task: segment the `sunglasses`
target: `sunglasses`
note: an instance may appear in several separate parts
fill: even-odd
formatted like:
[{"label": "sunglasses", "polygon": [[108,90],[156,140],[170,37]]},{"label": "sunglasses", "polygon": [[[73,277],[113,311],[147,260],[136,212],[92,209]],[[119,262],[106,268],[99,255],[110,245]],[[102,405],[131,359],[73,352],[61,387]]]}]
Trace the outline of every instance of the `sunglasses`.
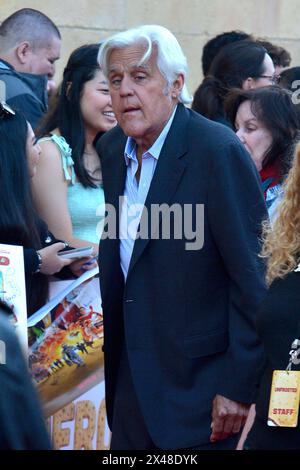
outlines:
[{"label": "sunglasses", "polygon": [[15,114],[15,113],[12,108],[3,101],[0,101],[0,119],[2,119],[8,116],[14,116]]}]

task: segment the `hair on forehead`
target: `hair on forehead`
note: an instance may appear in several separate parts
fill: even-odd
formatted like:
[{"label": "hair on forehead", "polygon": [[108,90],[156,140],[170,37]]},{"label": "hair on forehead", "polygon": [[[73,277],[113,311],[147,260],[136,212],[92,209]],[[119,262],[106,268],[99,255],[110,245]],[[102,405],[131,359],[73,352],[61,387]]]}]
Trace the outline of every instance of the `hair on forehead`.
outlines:
[{"label": "hair on forehead", "polygon": [[[131,69],[143,71],[149,71],[151,68],[150,62],[151,57],[145,59],[144,48],[140,52],[136,49],[132,55],[132,59],[130,53],[123,60],[123,64],[125,61],[126,68]],[[123,47],[121,50],[117,49],[112,50],[108,57],[107,66],[107,74],[115,72],[118,72],[120,67],[118,63],[118,57],[116,60],[112,58],[114,52],[122,51]],[[152,53],[155,47],[156,46],[152,47]],[[140,44],[136,44],[137,48]],[[135,46],[128,46],[129,48]]]},{"label": "hair on forehead", "polygon": [[27,41],[34,47],[45,47],[49,46],[53,37],[61,39],[60,33],[57,27],[52,20],[40,11],[29,8],[26,8],[19,10],[11,15],[3,21],[0,27],[0,51],[8,51],[23,41]]},{"label": "hair on forehead", "polygon": [[[171,86],[180,73],[184,78],[184,82],[186,81],[188,70],[187,62],[182,50],[175,36],[167,29],[158,25],[144,25],[117,34],[104,41],[99,51],[98,60],[101,68],[106,76],[108,72],[108,64],[110,55],[113,50],[126,48],[133,45],[140,44],[145,45],[145,51],[137,65],[142,65],[148,62],[154,49],[157,48],[157,54],[156,61],[158,69],[167,81],[168,86]],[[179,97],[179,101],[185,104],[189,104],[192,100],[185,83]]]}]

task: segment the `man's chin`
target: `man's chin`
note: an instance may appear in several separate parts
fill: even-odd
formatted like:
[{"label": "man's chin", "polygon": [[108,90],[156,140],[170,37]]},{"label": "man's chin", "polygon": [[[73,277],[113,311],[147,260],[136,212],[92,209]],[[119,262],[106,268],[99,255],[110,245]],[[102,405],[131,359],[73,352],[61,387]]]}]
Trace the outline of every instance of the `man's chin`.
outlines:
[{"label": "man's chin", "polygon": [[121,122],[119,123],[123,131],[127,137],[131,137],[135,139],[136,139],[140,138],[143,134],[143,133],[139,127],[130,125],[127,125]]}]

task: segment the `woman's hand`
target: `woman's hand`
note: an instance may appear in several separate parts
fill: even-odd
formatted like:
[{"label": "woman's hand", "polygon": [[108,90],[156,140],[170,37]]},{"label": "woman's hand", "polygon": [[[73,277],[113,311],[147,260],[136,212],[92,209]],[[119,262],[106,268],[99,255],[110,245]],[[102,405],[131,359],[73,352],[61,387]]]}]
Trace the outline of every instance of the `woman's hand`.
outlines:
[{"label": "woman's hand", "polygon": [[90,256],[90,257],[81,258],[77,259],[70,264],[70,268],[73,274],[78,277],[84,273],[85,271],[93,269],[98,266],[97,260],[94,256]]},{"label": "woman's hand", "polygon": [[57,253],[65,248],[65,243],[59,242],[51,245],[38,251],[42,259],[42,262],[40,272],[46,275],[52,275],[60,271],[64,267],[71,264],[72,260],[68,259],[64,259],[60,257]]}]

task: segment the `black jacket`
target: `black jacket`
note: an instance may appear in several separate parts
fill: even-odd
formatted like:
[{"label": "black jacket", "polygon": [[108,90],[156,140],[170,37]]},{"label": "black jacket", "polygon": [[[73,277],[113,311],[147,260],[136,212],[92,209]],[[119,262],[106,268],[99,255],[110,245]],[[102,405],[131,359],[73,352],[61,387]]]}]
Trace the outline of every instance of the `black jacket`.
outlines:
[{"label": "black jacket", "polygon": [[[34,130],[37,128],[38,124],[47,111],[48,98],[47,93],[47,77],[43,75],[38,75],[18,72],[8,63],[0,59],[0,81],[5,82],[5,90],[3,90],[3,86],[0,82],[1,99],[5,98],[5,100],[12,108],[21,112],[30,123]],[[6,96],[3,97],[3,91]]]},{"label": "black jacket", "polygon": [[25,360],[15,333],[5,313],[0,308],[0,349],[1,347],[0,375],[0,450],[51,450],[51,445],[46,429],[38,397],[27,371],[27,367]]},{"label": "black jacket", "polygon": [[[120,265],[118,226],[116,240],[103,236],[99,257],[102,300],[104,319],[104,341],[106,400],[109,425],[112,421],[117,373],[124,337],[134,384],[141,410],[152,440],[159,449],[189,448],[209,442],[213,398],[218,394],[249,405],[254,399],[263,354],[254,326],[257,305],[265,294],[263,279],[263,266],[258,257],[261,220],[267,215],[258,175],[249,156],[232,131],[224,126],[208,120],[179,104],[175,116],[159,157],[145,204],[150,214],[150,204],[190,204],[194,211],[197,204],[204,204],[204,243],[202,249],[195,251],[186,249],[187,235],[177,240],[172,231],[169,239],[136,239],[125,285]],[[126,137],[117,126],[101,138],[98,147],[101,158],[106,203],[118,208],[118,197],[123,194],[126,175],[124,152]],[[159,227],[151,225],[152,233],[156,233]]]},{"label": "black jacket", "polygon": [[[300,339],[300,298],[299,294],[300,290],[300,272],[291,272],[282,279],[276,279],[269,288],[266,298],[259,308],[257,315],[257,329],[265,349],[267,360],[261,379],[258,396],[256,402],[256,416],[253,427],[250,432],[246,442],[246,446],[256,449],[281,450],[300,450],[300,418],[298,418],[298,423],[295,428],[268,426],[267,423],[273,370],[285,370],[288,364],[290,358],[289,354],[292,344],[295,339]],[[300,371],[300,364],[293,364],[291,369]]]}]

